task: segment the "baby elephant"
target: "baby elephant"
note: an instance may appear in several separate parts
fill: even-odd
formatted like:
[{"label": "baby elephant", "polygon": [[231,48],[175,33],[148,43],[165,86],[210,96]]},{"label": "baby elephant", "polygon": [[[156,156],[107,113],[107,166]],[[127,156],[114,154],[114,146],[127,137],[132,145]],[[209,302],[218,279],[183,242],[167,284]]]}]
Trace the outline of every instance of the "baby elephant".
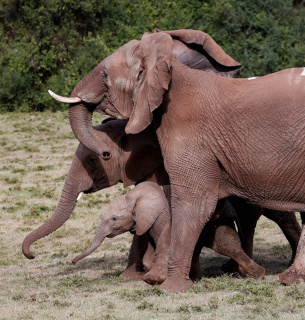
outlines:
[{"label": "baby elephant", "polygon": [[[75,263],[92,253],[101,243],[107,237],[114,237],[127,231],[134,232],[138,235],[142,235],[147,232],[150,243],[155,250],[154,262],[149,272],[145,274],[143,280],[152,284],[161,283],[166,279],[167,275],[170,238],[171,216],[168,202],[162,188],[155,183],[146,181],[139,184],[128,193],[115,199],[103,216],[97,233],[91,245],[71,262]],[[208,247],[235,260],[245,271],[248,275],[259,280],[265,276],[265,269],[257,264],[245,254],[241,247],[240,240],[233,226],[233,219],[230,211],[225,209],[219,218],[214,221],[209,222],[205,227],[202,233],[195,249],[191,268],[190,277],[194,280],[198,277],[199,269],[199,255],[203,246]]]},{"label": "baby elephant", "polygon": [[146,181],[139,184],[126,194],[115,199],[104,214],[96,235],[91,245],[83,252],[71,261],[75,263],[92,253],[101,244],[105,237],[112,238],[125,232],[129,231],[138,235],[142,235],[147,232],[150,243],[155,250],[154,263],[149,273],[144,276],[144,280],[153,278],[155,283],[162,283],[165,279],[167,275],[167,271],[170,240],[170,226],[171,222],[168,202],[163,191],[162,187],[155,183]]}]

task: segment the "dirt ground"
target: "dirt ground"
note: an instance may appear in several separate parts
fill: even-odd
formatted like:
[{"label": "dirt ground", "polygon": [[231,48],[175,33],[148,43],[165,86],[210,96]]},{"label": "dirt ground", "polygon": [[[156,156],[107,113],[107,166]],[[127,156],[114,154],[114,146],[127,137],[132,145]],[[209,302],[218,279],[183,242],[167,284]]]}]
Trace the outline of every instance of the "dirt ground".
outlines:
[{"label": "dirt ground", "polygon": [[[67,112],[55,113],[7,114],[0,115],[0,244],[1,251],[0,264],[0,319],[184,319],[305,319],[305,284],[286,287],[277,282],[277,275],[287,268],[291,253],[288,243],[278,226],[263,216],[260,220],[255,234],[254,255],[255,261],[267,269],[264,280],[243,279],[224,274],[218,267],[228,259],[208,249],[203,250],[201,256],[201,279],[188,292],[172,294],[162,292],[158,286],[151,286],[141,281],[131,281],[118,277],[125,267],[132,237],[127,233],[112,239],[106,239],[102,246],[91,255],[76,265],[71,264],[72,259],[86,247],[92,240],[103,213],[112,200],[126,191],[121,184],[91,195],[84,195],[78,204],[71,218],[59,229],[47,237],[36,242],[32,247],[36,255],[35,260],[28,260],[22,255],[21,246],[24,237],[32,230],[48,219],[54,211],[58,202],[66,175],[78,143],[70,128]],[[102,118],[95,118],[95,124]]]}]

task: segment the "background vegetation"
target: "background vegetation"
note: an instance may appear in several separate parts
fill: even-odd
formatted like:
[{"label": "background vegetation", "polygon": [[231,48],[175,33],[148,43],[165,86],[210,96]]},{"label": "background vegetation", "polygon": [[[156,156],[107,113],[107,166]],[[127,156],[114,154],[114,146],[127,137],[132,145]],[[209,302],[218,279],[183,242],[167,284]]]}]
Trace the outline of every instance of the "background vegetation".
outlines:
[{"label": "background vegetation", "polygon": [[47,95],[48,87],[63,95],[69,95],[77,82],[105,57],[122,45],[132,39],[140,39],[144,31],[152,32],[156,26],[162,30],[187,28],[198,29],[208,33],[236,60],[244,65],[239,76],[247,76],[262,75],[285,68],[305,66],[305,13],[304,0],[187,0],[154,0],[78,0],[0,0],[0,112],[11,111],[30,111],[57,110],[66,106],[56,102]]},{"label": "background vegetation", "polygon": [[218,319],[225,320],[248,319],[305,319],[305,284],[284,287],[277,280],[277,274],[287,268],[291,252],[282,231],[273,222],[262,217],[259,221],[255,237],[255,261],[266,268],[266,276],[264,280],[240,279],[225,275],[220,271],[219,266],[228,259],[208,249],[204,249],[200,258],[202,268],[200,281],[188,292],[173,294],[162,292],[158,286],[151,286],[141,281],[131,281],[118,277],[126,265],[132,236],[128,232],[112,239],[106,239],[100,247],[90,256],[75,265],[71,264],[72,259],[77,255],[92,241],[102,215],[112,199],[126,191],[120,184],[91,195],[87,194],[82,197],[69,220],[53,234],[34,243],[31,248],[36,254],[35,260],[28,260],[22,255],[21,244],[26,235],[49,218],[56,208],[73,155],[78,143],[71,130],[66,112],[7,113],[0,116],[0,166],[0,319],[18,320],[41,319],[113,320],[117,319],[132,320],[153,319],[180,320]]}]

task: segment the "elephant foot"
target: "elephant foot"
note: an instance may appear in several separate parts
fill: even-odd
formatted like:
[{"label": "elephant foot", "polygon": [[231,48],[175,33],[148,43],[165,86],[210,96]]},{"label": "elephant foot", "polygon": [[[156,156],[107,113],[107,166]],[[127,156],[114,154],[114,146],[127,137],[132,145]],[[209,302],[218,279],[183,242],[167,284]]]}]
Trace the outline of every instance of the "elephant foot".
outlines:
[{"label": "elephant foot", "polygon": [[296,283],[300,283],[305,282],[305,275],[304,270],[301,270],[292,265],[290,268],[289,268],[284,272],[280,274],[279,273],[278,281],[286,285],[290,285]]},{"label": "elephant foot", "polygon": [[260,279],[264,278],[266,270],[262,267],[255,263],[254,262],[254,266],[252,265],[247,272],[248,276],[249,276],[254,279],[258,280],[262,280]]},{"label": "elephant foot", "polygon": [[143,280],[148,283],[153,285],[154,284],[160,284],[164,282],[167,276],[167,267],[158,267],[154,266],[149,272],[144,275]]},{"label": "elephant foot", "polygon": [[174,277],[170,277],[172,278],[167,277],[167,278],[162,284],[160,288],[165,291],[170,292],[182,292],[186,291],[192,287],[192,281],[189,279]]}]

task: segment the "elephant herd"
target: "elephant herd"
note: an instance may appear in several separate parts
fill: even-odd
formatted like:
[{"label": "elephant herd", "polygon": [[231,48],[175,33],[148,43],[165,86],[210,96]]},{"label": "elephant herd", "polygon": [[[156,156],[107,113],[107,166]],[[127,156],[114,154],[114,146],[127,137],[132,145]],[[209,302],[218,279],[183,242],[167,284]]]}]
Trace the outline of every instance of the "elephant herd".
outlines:
[{"label": "elephant herd", "polygon": [[[151,284],[160,284],[165,291],[183,291],[188,289],[199,276],[199,256],[203,245],[231,258],[222,268],[226,271],[261,279],[265,274],[265,269],[252,260],[254,230],[259,216],[264,215],[277,223],[285,235],[292,249],[290,267],[278,277],[283,284],[305,282],[305,250],[304,246],[305,194],[305,68],[288,69],[262,77],[243,79],[233,78],[241,66],[225,52],[208,34],[195,30],[182,30],[164,31],[156,30],[153,34],[145,33],[141,40],[132,40],[105,59],[77,84],[69,98],[50,93],[56,99],[69,104],[69,117],[72,130],[80,143],[76,151],[57,207],[52,217],[26,237],[22,247],[24,255],[31,260],[35,256],[29,249],[32,243],[56,230],[70,217],[81,194],[97,192],[120,181],[126,186],[137,184],[131,191],[115,200],[104,214],[96,235],[91,245],[73,260],[74,264],[95,250],[106,237],[113,237],[129,230],[134,235],[126,269],[121,275],[133,279],[140,278]],[[92,114],[94,110],[111,116],[96,127],[92,127]],[[295,217],[295,211],[301,212],[302,230]]]}]

